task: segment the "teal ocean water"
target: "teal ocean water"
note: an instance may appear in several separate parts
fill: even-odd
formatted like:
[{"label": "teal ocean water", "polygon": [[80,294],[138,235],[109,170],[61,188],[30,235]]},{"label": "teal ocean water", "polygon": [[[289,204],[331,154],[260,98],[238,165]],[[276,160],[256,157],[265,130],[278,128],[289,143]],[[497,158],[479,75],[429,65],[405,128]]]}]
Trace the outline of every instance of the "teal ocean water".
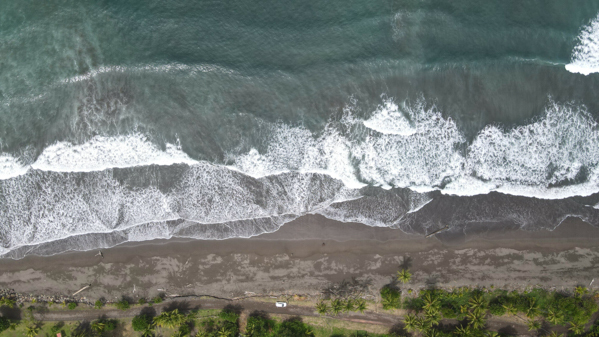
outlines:
[{"label": "teal ocean water", "polygon": [[568,216],[576,216],[599,226],[599,128],[599,1],[505,1],[485,2],[466,0],[308,1],[119,1],[0,1],[0,255],[17,258],[30,254],[48,255],[68,250],[88,250],[126,242],[175,237],[218,239],[248,237],[277,230],[281,225],[305,214],[320,214],[333,219],[426,234],[448,225],[447,235],[494,226],[553,229]]}]

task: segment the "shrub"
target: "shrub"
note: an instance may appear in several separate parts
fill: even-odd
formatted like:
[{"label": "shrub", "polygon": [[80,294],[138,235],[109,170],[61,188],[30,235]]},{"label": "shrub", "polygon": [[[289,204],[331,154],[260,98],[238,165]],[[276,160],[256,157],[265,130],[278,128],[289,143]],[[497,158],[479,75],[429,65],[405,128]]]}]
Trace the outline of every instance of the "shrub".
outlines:
[{"label": "shrub", "polygon": [[97,300],[94,305],[94,308],[99,309],[101,309],[104,305],[103,301],[99,300]]},{"label": "shrub", "polygon": [[67,309],[73,310],[77,307],[77,303],[75,302],[69,302],[67,306],[69,308]]},{"label": "shrub", "polygon": [[141,298],[138,300],[138,304],[142,305],[147,303],[147,300],[145,298]]},{"label": "shrub", "polygon": [[105,324],[105,331],[109,332],[115,330],[117,327],[118,321],[114,319],[109,319],[111,320],[106,320],[102,322]]},{"label": "shrub", "polygon": [[498,302],[494,302],[489,305],[489,311],[491,315],[498,316],[503,316],[506,312],[506,311],[505,307]]},{"label": "shrub", "polygon": [[116,307],[121,310],[126,310],[130,308],[130,304],[126,299],[122,299],[121,301],[115,303]]},{"label": "shrub", "polygon": [[294,317],[287,320],[281,323],[277,328],[276,336],[281,337],[286,337],[307,336],[314,335],[311,327],[306,324],[298,317]]},{"label": "shrub", "polygon": [[401,296],[398,290],[392,288],[388,286],[384,286],[380,291],[382,299],[383,309],[387,310],[396,308],[398,310],[401,306]]},{"label": "shrub", "polygon": [[273,330],[276,325],[275,321],[267,317],[255,316],[250,316],[247,321],[246,328],[246,334],[249,327],[250,331],[249,336],[266,336]]},{"label": "shrub", "polygon": [[154,297],[152,301],[157,304],[162,302],[163,300],[161,296],[157,296],[155,297]]},{"label": "shrub", "polygon": [[8,329],[10,326],[11,325],[9,320],[5,317],[0,317],[0,332],[1,332]]},{"label": "shrub", "polygon": [[450,318],[448,319],[457,318],[459,314],[459,311],[457,311],[452,307],[447,306],[443,306],[442,308],[441,306],[441,313],[444,318]]},{"label": "shrub", "polygon": [[148,326],[152,324],[153,320],[150,316],[141,314],[143,315],[138,315],[133,318],[132,322],[132,326],[134,331],[143,331],[147,330]]}]

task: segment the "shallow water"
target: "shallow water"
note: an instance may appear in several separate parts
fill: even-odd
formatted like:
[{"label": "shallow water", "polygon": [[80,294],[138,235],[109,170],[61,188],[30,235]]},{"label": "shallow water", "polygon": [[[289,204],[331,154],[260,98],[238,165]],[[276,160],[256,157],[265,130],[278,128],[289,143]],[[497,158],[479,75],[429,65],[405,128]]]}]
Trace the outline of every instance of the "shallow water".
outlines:
[{"label": "shallow water", "polygon": [[26,1],[0,3],[0,251],[12,257],[109,246],[124,242],[176,236],[216,239],[251,236],[270,231],[303,214],[316,213],[335,219],[424,233],[448,226],[457,231],[467,224],[505,223],[531,229],[553,228],[571,214],[595,224],[599,187],[599,62],[599,2],[583,1],[574,6],[566,1],[505,1],[498,3],[427,1],[127,1],[47,1],[42,4]]}]

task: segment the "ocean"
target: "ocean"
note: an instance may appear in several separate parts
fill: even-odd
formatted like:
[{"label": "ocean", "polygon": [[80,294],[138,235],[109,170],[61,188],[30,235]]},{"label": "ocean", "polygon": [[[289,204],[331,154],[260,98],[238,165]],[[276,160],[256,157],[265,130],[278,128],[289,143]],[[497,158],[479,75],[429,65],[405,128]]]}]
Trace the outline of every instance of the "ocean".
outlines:
[{"label": "ocean", "polygon": [[110,1],[68,0],[27,1],[0,1],[0,256],[11,258],[110,247],[126,242],[173,238],[220,239],[254,236],[272,231],[305,214],[319,214],[334,220],[395,228],[411,233],[428,234],[445,227],[452,234],[503,228],[550,231],[571,215],[599,227],[599,1],[530,0],[496,1],[453,0],[205,1],[178,0]]}]

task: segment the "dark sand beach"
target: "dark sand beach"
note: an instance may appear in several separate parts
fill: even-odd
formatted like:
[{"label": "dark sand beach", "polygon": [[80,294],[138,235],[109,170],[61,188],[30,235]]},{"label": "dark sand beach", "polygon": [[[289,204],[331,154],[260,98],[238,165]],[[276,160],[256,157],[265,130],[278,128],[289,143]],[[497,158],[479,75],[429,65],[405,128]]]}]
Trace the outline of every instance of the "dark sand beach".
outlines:
[{"label": "dark sand beach", "polygon": [[518,230],[488,232],[469,235],[463,240],[448,239],[410,235],[394,229],[369,227],[355,223],[341,223],[318,216],[305,216],[284,226],[277,232],[246,239],[231,239],[219,241],[183,240],[159,240],[137,244],[131,243],[103,250],[104,257],[97,256],[98,251],[72,252],[46,257],[28,256],[20,260],[0,260],[0,286],[24,294],[54,296],[69,296],[85,285],[92,284],[90,288],[77,295],[77,299],[90,302],[102,297],[115,301],[126,295],[133,299],[164,293],[168,295],[208,295],[229,298],[257,295],[303,294],[317,296],[328,284],[355,277],[372,280],[371,292],[375,299],[381,286],[389,282],[402,264],[409,264],[414,278],[408,287],[416,290],[426,287],[493,286],[511,289],[523,289],[529,286],[568,288],[583,285],[595,288],[599,283],[591,281],[599,275],[599,230],[575,218],[566,219],[556,230],[529,232]]}]

